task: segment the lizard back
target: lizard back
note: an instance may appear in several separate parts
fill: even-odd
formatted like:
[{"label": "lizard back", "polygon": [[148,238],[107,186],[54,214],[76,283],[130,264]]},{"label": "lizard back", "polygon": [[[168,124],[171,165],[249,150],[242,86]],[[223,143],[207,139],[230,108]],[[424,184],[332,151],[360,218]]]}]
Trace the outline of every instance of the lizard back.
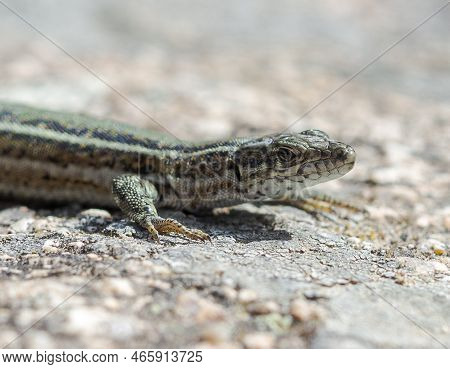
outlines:
[{"label": "lizard back", "polygon": [[13,199],[62,203],[72,201],[101,206],[114,206],[111,194],[111,181],[113,177],[124,173],[139,174],[143,165],[156,173],[163,169],[164,153],[170,156],[171,152],[182,149],[184,144],[159,132],[142,129],[114,121],[94,118],[79,114],[63,113],[25,107],[20,105],[0,103],[0,197],[8,199]]}]

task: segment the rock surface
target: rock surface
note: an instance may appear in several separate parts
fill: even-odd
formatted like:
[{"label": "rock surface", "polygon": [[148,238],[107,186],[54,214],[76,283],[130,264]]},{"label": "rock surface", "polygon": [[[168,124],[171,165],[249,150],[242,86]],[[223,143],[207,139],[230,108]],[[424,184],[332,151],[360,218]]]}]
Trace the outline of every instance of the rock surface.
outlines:
[{"label": "rock surface", "polygon": [[[202,244],[164,236],[161,245],[148,241],[144,231],[121,219],[120,212],[78,208],[75,203],[61,208],[28,208],[25,204],[3,203],[0,212],[0,346],[13,348],[188,347],[314,348],[335,347],[450,347],[449,166],[448,143],[450,139],[448,16],[450,9],[445,9],[288,130],[319,129],[354,146],[358,157],[356,168],[345,177],[317,189],[365,208],[368,215],[345,212],[314,217],[300,210],[283,207],[243,205],[213,217],[197,218],[163,210],[163,214],[211,234],[214,242]],[[149,2],[130,1],[125,12],[121,1],[79,1],[62,5],[48,0],[32,6],[26,0],[16,0],[13,8],[48,36],[181,139],[210,138],[263,134],[281,131],[442,4],[438,1],[394,1],[388,5],[366,1],[320,2],[263,1]],[[0,33],[9,36],[0,43],[0,99],[45,107],[108,116],[151,128],[149,118],[0,6]]]}]

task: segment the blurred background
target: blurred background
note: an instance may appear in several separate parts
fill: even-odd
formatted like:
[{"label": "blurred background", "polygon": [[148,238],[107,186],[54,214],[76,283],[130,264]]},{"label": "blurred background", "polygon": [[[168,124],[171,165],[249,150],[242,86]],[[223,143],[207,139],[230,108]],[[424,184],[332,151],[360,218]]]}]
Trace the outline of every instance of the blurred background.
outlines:
[{"label": "blurred background", "polygon": [[[219,247],[180,245],[151,252],[171,261],[170,272],[161,283],[125,279],[116,289],[100,280],[97,293],[111,293],[92,307],[89,293],[81,312],[59,312],[61,321],[69,319],[67,333],[59,325],[31,333],[17,346],[58,346],[61,333],[66,338],[65,345],[121,347],[145,343],[181,347],[201,340],[191,325],[193,320],[179,321],[163,314],[171,309],[180,286],[201,285],[208,312],[213,303],[224,309],[225,327],[261,327],[257,312],[241,321],[242,304],[221,306],[206,276],[216,275],[214,260],[219,257],[222,276],[279,303],[280,330],[265,328],[270,336],[255,337],[268,347],[441,347],[381,300],[373,304],[373,296],[358,284],[320,302],[331,312],[322,329],[313,334],[302,325],[285,325],[285,306],[297,288],[330,288],[316,286],[302,268],[311,266],[311,274],[343,281],[339,274],[362,263],[354,272],[367,281],[443,341],[449,343],[448,287],[449,269],[450,194],[449,148],[450,136],[450,6],[434,17],[293,126],[289,125],[445,3],[441,0],[416,0],[372,1],[234,0],[98,1],[0,0],[0,100],[23,103],[50,109],[89,113],[160,130],[147,116],[120,97],[121,93],[181,139],[212,139],[280,132],[288,127],[293,132],[311,128],[325,130],[330,136],[352,145],[358,154],[355,168],[342,179],[321,185],[327,193],[368,208],[370,217],[365,225],[380,232],[368,240],[352,237],[344,240],[344,247],[332,249],[317,240],[317,229],[324,229],[324,240],[339,240],[346,230],[333,231],[334,224],[319,225],[300,212],[273,209],[285,239],[264,241],[271,234],[252,209],[237,224],[224,218],[207,226],[214,235],[222,225],[231,241]],[[9,273],[2,290],[10,292],[1,305],[11,324],[2,337],[4,343],[13,337],[35,317],[26,307],[43,296],[15,298],[17,291],[24,290],[19,272],[16,283]],[[64,259],[55,278],[45,278],[49,300],[55,284],[70,292],[63,276],[78,275],[81,263],[87,271],[96,260],[79,253],[76,264]],[[86,319],[96,319],[109,328],[97,341],[92,341]],[[232,332],[218,340],[232,346],[251,346]],[[240,296],[231,282],[224,283],[225,296]],[[155,303],[146,309],[151,288],[167,292],[155,296]],[[305,246],[302,254],[278,254]],[[11,215],[4,215],[1,226],[9,227]],[[153,246],[142,241],[143,256]],[[137,304],[131,314],[125,298]],[[196,295],[177,301],[189,305]],[[240,264],[239,255],[255,264]],[[185,272],[175,266],[190,262]],[[10,256],[12,248],[7,243],[3,251]],[[147,269],[143,260],[136,275]],[[114,298],[117,289],[126,297]],[[108,253],[103,245],[96,254]],[[255,240],[255,228],[263,238]],[[126,241],[122,241],[120,250],[126,250]],[[19,299],[24,308],[17,313]],[[413,291],[402,285],[417,286]],[[357,219],[355,227],[364,227]],[[138,247],[134,241],[130,253]],[[156,322],[162,326],[155,332]]]},{"label": "blurred background", "polygon": [[[5,3],[46,37],[38,33],[4,6],[0,5],[0,99],[31,104],[52,109],[84,112],[118,119],[138,125],[162,129],[92,74],[96,75],[128,98],[180,139],[211,139],[278,132],[284,129],[356,72],[443,5],[441,1],[328,1],[259,0],[235,1],[127,1],[70,1],[66,2],[19,0],[9,2]],[[332,136],[355,146],[359,162],[352,174],[354,180],[388,183],[408,183],[430,191],[432,197],[448,179],[448,159],[450,79],[450,11],[445,9],[400,43],[290,129],[294,132],[309,128],[323,129]],[[91,74],[45,38],[49,38],[80,63],[91,69]]]},{"label": "blurred background", "polygon": [[[140,106],[161,123],[180,135],[199,134],[203,137],[218,137],[257,131],[276,131],[287,126],[310,107],[442,5],[442,1],[330,1],[258,0],[236,1],[145,1],[131,0],[126,3],[110,0],[57,2],[50,0],[35,2],[31,0],[3,1],[62,48]],[[332,120],[331,124],[356,134],[362,127],[366,134],[371,111],[377,110],[378,118],[408,119],[406,106],[413,101],[424,102],[426,106],[445,107],[450,97],[449,46],[448,39],[450,14],[447,9],[423,26],[299,124],[296,129],[320,125],[322,120]],[[37,104],[56,109],[80,110],[116,116],[143,125],[147,124],[145,117],[4,7],[0,5],[0,31],[3,36],[0,45],[0,98]]]}]

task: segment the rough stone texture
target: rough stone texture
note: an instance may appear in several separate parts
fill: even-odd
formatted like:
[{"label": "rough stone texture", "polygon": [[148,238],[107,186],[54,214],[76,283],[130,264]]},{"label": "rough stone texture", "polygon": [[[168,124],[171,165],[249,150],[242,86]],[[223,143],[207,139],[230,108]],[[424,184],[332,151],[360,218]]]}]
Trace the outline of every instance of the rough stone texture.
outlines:
[{"label": "rough stone texture", "polygon": [[[53,209],[31,209],[22,204],[3,203],[0,212],[0,345],[11,347],[297,347],[450,347],[449,252],[450,208],[449,198],[450,80],[448,35],[450,9],[446,9],[295,125],[292,131],[316,127],[354,146],[359,159],[354,170],[342,179],[323,186],[319,190],[366,207],[368,215],[344,212],[316,218],[299,210],[283,207],[243,205],[211,218],[197,218],[170,211],[161,212],[211,234],[214,242],[201,244],[164,236],[162,245],[148,241],[143,231],[122,220],[120,213],[81,209],[75,205]],[[441,1],[393,1],[387,4],[368,1],[177,1],[128,1],[126,6],[121,1],[82,1],[60,4],[46,0],[36,4],[23,0],[8,3],[55,42],[181,138],[213,138],[280,131],[441,5]],[[0,98],[52,108],[109,116],[151,127],[148,118],[4,8],[0,6]]]}]

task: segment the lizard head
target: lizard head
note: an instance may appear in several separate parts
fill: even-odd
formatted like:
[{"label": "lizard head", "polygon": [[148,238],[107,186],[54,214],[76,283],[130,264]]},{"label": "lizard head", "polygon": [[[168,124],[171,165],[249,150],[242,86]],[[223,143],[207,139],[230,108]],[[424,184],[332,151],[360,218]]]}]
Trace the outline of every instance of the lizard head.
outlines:
[{"label": "lizard head", "polygon": [[288,196],[291,191],[297,193],[303,189],[320,183],[341,177],[353,168],[355,161],[355,152],[352,147],[343,143],[330,139],[328,135],[318,130],[308,130],[294,134],[282,134],[262,137],[257,139],[247,141],[242,143],[235,152],[236,176],[242,188],[254,194],[256,198],[262,197],[277,198]]}]

